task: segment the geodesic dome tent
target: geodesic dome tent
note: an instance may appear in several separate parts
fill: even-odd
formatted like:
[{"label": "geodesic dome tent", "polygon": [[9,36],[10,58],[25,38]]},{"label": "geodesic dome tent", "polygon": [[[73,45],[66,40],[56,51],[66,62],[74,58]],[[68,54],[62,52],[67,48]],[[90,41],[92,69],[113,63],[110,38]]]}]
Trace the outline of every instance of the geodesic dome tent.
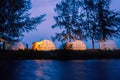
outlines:
[{"label": "geodesic dome tent", "polygon": [[32,47],[33,50],[38,50],[39,48],[40,42],[33,42]]},{"label": "geodesic dome tent", "polygon": [[55,50],[56,48],[53,42],[49,40],[43,40],[39,42],[34,42],[32,45],[32,49],[35,50],[41,50],[46,51],[51,50]]},{"label": "geodesic dome tent", "polygon": [[65,48],[67,50],[86,50],[86,46],[83,41],[79,40],[76,40],[72,42],[67,42]]},{"label": "geodesic dome tent", "polygon": [[99,43],[101,51],[102,50],[114,50],[118,49],[117,44],[116,45],[115,41],[111,40],[106,40],[104,41],[100,41]]},{"label": "geodesic dome tent", "polygon": [[5,40],[1,38],[0,37],[0,42],[3,42]]},{"label": "geodesic dome tent", "polygon": [[24,46],[22,42],[5,42],[5,50],[24,50]]}]

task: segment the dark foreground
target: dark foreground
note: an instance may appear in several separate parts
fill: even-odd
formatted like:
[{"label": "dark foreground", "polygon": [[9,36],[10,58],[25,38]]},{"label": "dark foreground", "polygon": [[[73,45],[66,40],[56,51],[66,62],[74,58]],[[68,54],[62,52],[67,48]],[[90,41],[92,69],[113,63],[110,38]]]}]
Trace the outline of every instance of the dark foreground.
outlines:
[{"label": "dark foreground", "polygon": [[0,59],[19,59],[17,60],[26,59],[24,60],[29,59],[39,59],[54,60],[81,60],[96,59],[120,59],[120,50],[116,50],[112,51],[108,50],[105,51],[101,50],[90,50],[80,51],[64,50],[47,51],[41,51],[25,50],[20,50],[16,51],[8,50],[0,50]]}]

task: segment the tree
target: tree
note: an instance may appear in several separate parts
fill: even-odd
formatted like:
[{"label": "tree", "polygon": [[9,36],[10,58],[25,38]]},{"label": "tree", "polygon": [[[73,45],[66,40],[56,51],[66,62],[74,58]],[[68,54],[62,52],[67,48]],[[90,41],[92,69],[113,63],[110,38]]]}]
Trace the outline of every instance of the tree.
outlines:
[{"label": "tree", "polygon": [[36,29],[36,25],[42,22],[43,21],[44,21],[45,14],[43,15],[41,15],[37,17],[30,17],[30,15],[29,11],[31,8],[31,1],[29,0],[1,0],[0,3],[0,38],[4,38],[2,39],[10,41],[16,40],[20,40],[21,37],[24,36],[23,33],[26,32]]},{"label": "tree", "polygon": [[107,0],[83,0],[79,1],[83,4],[80,5],[82,9],[82,14],[84,14],[83,18],[84,20],[85,27],[84,28],[86,34],[84,35],[88,37],[86,38],[91,38],[92,42],[92,47],[94,50],[94,40],[106,39],[114,37],[119,37],[120,33],[120,28],[119,30],[120,22],[119,24],[120,20],[120,14],[117,12],[112,10],[111,11],[109,7],[110,3],[110,0],[109,1]]},{"label": "tree", "polygon": [[[56,37],[55,35],[54,39],[58,39],[58,41],[67,41],[67,40],[71,41],[79,38],[80,37],[79,34],[81,31],[82,33],[80,25],[79,9],[79,0],[62,0],[60,3],[56,4],[56,6],[55,11],[58,15],[54,17],[54,18],[56,22],[56,24],[51,27],[54,28],[59,27],[59,28],[64,30],[60,33],[56,33]],[[79,27],[79,31],[78,29]]]},{"label": "tree", "polygon": [[111,0],[107,1],[109,0],[98,0],[97,7],[97,20],[99,28],[100,29],[99,32],[101,34],[100,37],[102,40],[111,39],[109,38],[116,37],[120,37],[120,16],[119,12],[112,10],[111,11],[109,7]]},{"label": "tree", "polygon": [[80,1],[81,5],[80,3],[81,11],[80,16],[81,14],[85,16],[81,17],[84,19],[84,24],[83,22],[84,26],[83,28],[84,30],[86,40],[87,39],[91,39],[92,41],[92,47],[94,50],[94,42],[98,37],[97,38],[98,32],[96,20],[96,0],[82,0]]}]

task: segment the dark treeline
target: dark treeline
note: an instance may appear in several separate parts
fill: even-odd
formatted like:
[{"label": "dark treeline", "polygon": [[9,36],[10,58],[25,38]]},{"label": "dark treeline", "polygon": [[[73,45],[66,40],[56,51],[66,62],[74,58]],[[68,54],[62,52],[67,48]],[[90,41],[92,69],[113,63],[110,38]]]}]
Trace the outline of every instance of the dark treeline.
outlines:
[{"label": "dark treeline", "polygon": [[94,50],[94,41],[99,40],[105,40],[110,39],[114,37],[115,38],[119,38],[120,36],[120,13],[118,12],[119,11],[111,10],[109,6],[110,6],[111,0],[61,0],[61,2],[57,3],[55,9],[54,9],[57,14],[57,16],[54,16],[54,18],[56,22],[52,27],[55,28],[57,27],[63,30],[61,33],[56,33],[56,34],[53,39],[56,39],[60,41],[65,41],[82,40],[86,40],[90,39],[92,42],[92,47]]},{"label": "dark treeline", "polygon": [[84,60],[95,59],[99,59],[97,60],[102,59],[120,59],[120,50],[113,50],[115,51],[111,50],[113,51],[109,50],[104,50],[106,51],[102,50],[89,50],[79,51],[67,50],[63,50],[47,51],[41,51],[25,50],[21,50],[15,51],[11,50],[7,50],[3,51],[5,50],[0,50],[0,59],[3,60],[10,60],[8,59],[17,60],[27,60],[31,59],[30,60],[34,59],[38,59],[53,60]]}]

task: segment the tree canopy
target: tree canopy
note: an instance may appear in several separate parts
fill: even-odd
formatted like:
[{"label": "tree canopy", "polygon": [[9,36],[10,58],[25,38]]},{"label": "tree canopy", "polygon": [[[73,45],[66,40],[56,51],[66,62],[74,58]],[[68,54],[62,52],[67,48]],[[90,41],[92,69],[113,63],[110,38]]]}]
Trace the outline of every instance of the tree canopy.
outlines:
[{"label": "tree canopy", "polygon": [[113,37],[120,37],[120,14],[116,11],[112,10],[109,8],[111,0],[107,1],[109,0],[81,0],[80,3],[81,1],[81,5],[80,5],[82,13],[79,13],[85,15],[83,16],[84,22],[85,26],[84,24],[84,29],[86,34],[85,35],[87,39],[91,39],[92,40],[93,50],[94,48],[94,40],[98,40],[103,39],[101,40],[111,39]]},{"label": "tree canopy", "polygon": [[97,5],[97,18],[98,26],[100,29],[99,28],[100,38],[104,40],[107,39],[111,39],[113,37],[120,37],[120,13],[114,10],[112,10],[109,8],[111,0],[107,1],[109,0],[98,0]]},{"label": "tree canopy", "polygon": [[[60,3],[56,4],[55,12],[57,13],[57,16],[54,16],[54,18],[56,22],[56,24],[51,27],[55,28],[58,27],[63,30],[61,33],[56,33],[56,37],[55,35],[54,39],[58,39],[60,41],[65,41],[69,40],[70,41],[80,38],[79,32],[80,34],[81,30],[80,32],[81,29],[78,30],[79,27],[80,29],[80,20],[81,18],[79,16],[79,0],[62,0]],[[78,35],[75,34],[79,33],[78,34]]]},{"label": "tree canopy", "polygon": [[46,19],[44,19],[45,15],[45,14],[35,17],[30,17],[30,12],[28,11],[32,8],[31,4],[31,0],[1,0],[0,3],[0,38],[3,38],[5,40],[20,40],[21,37],[24,36],[23,33],[26,32],[33,30],[37,29],[36,28],[36,25],[40,24],[40,23]]},{"label": "tree canopy", "polygon": [[56,4],[55,12],[58,14],[54,18],[57,24],[53,25],[53,28],[58,27],[63,30],[61,33],[56,33],[56,37],[55,35],[54,39],[59,39],[57,40],[64,41],[69,40],[69,41],[73,40],[84,39],[90,39],[92,40],[93,50],[94,48],[94,41],[97,40],[102,40],[111,39],[113,37],[120,37],[120,13],[114,10],[112,10],[109,8],[111,1],[111,0],[107,1],[109,0],[62,0],[60,3]]}]

